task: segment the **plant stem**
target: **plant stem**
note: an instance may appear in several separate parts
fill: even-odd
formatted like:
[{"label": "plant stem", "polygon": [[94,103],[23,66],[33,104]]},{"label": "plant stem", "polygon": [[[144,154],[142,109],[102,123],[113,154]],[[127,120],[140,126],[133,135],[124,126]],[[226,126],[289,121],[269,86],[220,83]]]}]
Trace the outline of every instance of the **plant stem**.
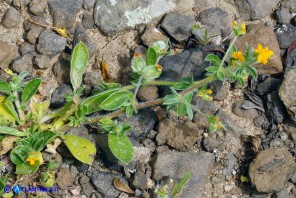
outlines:
[{"label": "plant stem", "polygon": [[228,56],[229,53],[231,49],[238,37],[239,36],[235,36],[234,38],[229,45],[229,46],[219,66],[220,69],[222,67],[225,61]]},{"label": "plant stem", "polygon": [[143,77],[142,75],[141,75],[138,81],[136,88],[134,92],[133,100],[137,99],[136,98],[137,93],[142,83]]},{"label": "plant stem", "polygon": [[151,81],[147,83],[149,84],[147,85],[152,85],[167,86],[171,86],[177,83],[178,82],[172,81]]},{"label": "plant stem", "polygon": [[21,121],[24,121],[25,119],[25,115],[22,109],[21,108],[21,104],[19,99],[19,95],[17,91],[14,91],[13,94],[16,99],[15,102],[16,107]]}]

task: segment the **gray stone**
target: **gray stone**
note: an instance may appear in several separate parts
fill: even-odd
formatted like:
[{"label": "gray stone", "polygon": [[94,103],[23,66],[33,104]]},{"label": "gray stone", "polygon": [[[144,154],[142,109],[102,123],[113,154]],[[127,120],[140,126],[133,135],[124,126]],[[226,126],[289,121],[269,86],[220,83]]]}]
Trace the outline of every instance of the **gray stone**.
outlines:
[{"label": "gray stone", "polygon": [[127,183],[127,180],[125,179],[121,176],[116,174],[110,173],[101,172],[97,170],[89,170],[91,171],[87,171],[87,176],[90,177],[91,180],[94,185],[99,192],[102,193],[104,197],[109,198],[118,197],[118,196],[120,193],[120,191],[116,190],[113,185],[113,181],[116,177],[120,178],[123,182]]},{"label": "gray stone", "polygon": [[282,24],[282,25],[277,28],[276,27],[275,33],[281,49],[285,49],[289,47],[296,39],[296,27],[289,24]]},{"label": "gray stone", "polygon": [[138,93],[137,96],[140,100],[145,101],[150,101],[158,98],[159,97],[158,92],[158,90],[157,86],[147,86],[140,88]]},{"label": "gray stone", "polygon": [[223,123],[225,127],[227,132],[231,132],[235,134],[242,134],[247,133],[246,129],[243,128],[238,125],[235,121],[230,118],[231,117],[226,114],[228,113],[221,110],[217,113],[216,117],[217,116],[219,117],[221,122]]},{"label": "gray stone", "polygon": [[283,66],[280,54],[280,50],[278,42],[275,34],[273,28],[260,24],[256,25],[250,26],[249,31],[247,34],[240,36],[236,42],[237,51],[238,50],[245,52],[245,44],[248,43],[248,45],[252,48],[257,48],[259,43],[265,48],[266,47],[274,52],[272,56],[268,59],[268,63],[266,65],[262,64],[257,64],[253,67],[257,68],[258,74],[278,74],[282,72],[283,70]]},{"label": "gray stone", "polygon": [[270,15],[276,8],[280,0],[263,0],[259,1],[255,0],[236,0],[235,2],[238,8],[238,10],[241,16],[246,20],[250,20],[261,19],[268,15]]},{"label": "gray stone", "polygon": [[[193,48],[191,49],[182,51],[181,53],[175,54],[170,56],[166,56],[162,58],[159,62],[160,65],[162,65],[163,69],[162,75],[160,76],[159,80],[170,81],[177,81],[182,77],[189,77],[192,73],[193,75],[195,80],[201,78],[205,73],[205,68],[209,66],[209,62],[204,61],[204,59],[208,53],[209,52],[204,52],[197,48]],[[160,94],[161,96],[166,95],[171,92],[169,91],[171,90],[164,88],[160,87]]]},{"label": "gray stone", "polygon": [[81,194],[85,195],[86,197],[90,197],[94,190],[91,184],[90,183],[86,183],[81,185],[82,190]]},{"label": "gray stone", "polygon": [[283,6],[287,8],[292,12],[296,12],[296,4],[295,0],[284,0],[281,2],[282,6]]},{"label": "gray stone", "polygon": [[148,181],[146,176],[143,172],[139,171],[136,171],[136,172],[132,180],[132,184],[138,189],[142,189],[142,190],[147,188],[147,181]]},{"label": "gray stone", "polygon": [[10,7],[5,13],[2,21],[2,25],[6,28],[13,28],[18,27],[19,23],[20,25],[21,20],[21,16],[20,12],[15,9],[16,8]]},{"label": "gray stone", "polygon": [[296,167],[290,179],[290,181],[294,184],[296,184]]},{"label": "gray stone", "polygon": [[296,93],[294,88],[295,84],[296,73],[296,69],[290,69],[285,72],[284,79],[281,86],[280,87],[279,91],[279,95],[286,108],[291,119],[295,122],[296,122],[296,110],[295,106],[296,100]]},{"label": "gray stone", "polygon": [[44,28],[40,27],[34,27],[30,29],[27,33],[26,37],[29,43],[34,44],[32,45],[36,44],[38,38],[41,33],[43,32]]},{"label": "gray stone", "polygon": [[36,51],[35,50],[35,46],[29,43],[26,42],[22,43],[22,44],[19,49],[19,51],[21,55],[22,56],[23,56],[28,53]]},{"label": "gray stone", "polygon": [[227,96],[229,92],[229,86],[227,86],[227,83],[223,81],[222,81],[217,80],[209,84],[209,88],[211,88],[213,92],[212,95],[214,100],[223,101]]},{"label": "gray stone", "polygon": [[60,36],[52,32],[44,31],[46,32],[44,32],[40,34],[37,46],[37,50],[41,53],[47,55],[52,56],[56,55],[64,50],[66,46],[66,38]]},{"label": "gray stone", "polygon": [[279,192],[275,194],[276,195],[271,197],[273,198],[288,198],[292,196],[288,190],[286,189],[284,189]]},{"label": "gray stone", "polygon": [[56,78],[57,82],[60,84],[69,84],[71,83],[70,78],[70,64],[69,60],[67,60],[63,58],[60,57],[58,61],[53,66],[53,73]]},{"label": "gray stone", "polygon": [[29,73],[33,71],[33,61],[32,61],[34,57],[37,54],[33,53],[29,53],[13,61],[13,63],[11,67],[12,71],[17,72],[15,73],[20,73],[24,71],[28,71]]},{"label": "gray stone", "polygon": [[182,151],[186,151],[190,150],[197,141],[200,136],[201,138],[202,131],[196,129],[196,125],[192,122],[188,122],[184,124],[179,124],[172,120],[167,119],[165,120],[160,122],[159,124],[159,128],[158,133],[156,139],[158,145],[162,145],[166,144],[178,150]]},{"label": "gray stone", "polygon": [[219,148],[221,144],[219,140],[218,141],[217,136],[213,135],[206,137],[203,139],[203,145],[206,150],[206,151],[211,152],[213,152],[215,150],[219,149]]},{"label": "gray stone", "polygon": [[119,116],[118,119],[118,120],[122,122],[126,122],[132,126],[132,129],[129,136],[137,140],[141,140],[146,139],[147,136],[151,129],[152,130],[153,129],[156,123],[157,118],[156,114],[152,109],[148,108],[144,109],[139,110],[137,114],[130,117],[129,118],[124,115]]},{"label": "gray stone", "polygon": [[250,165],[249,170],[249,174],[252,184],[256,187],[257,191],[262,192],[268,192],[272,193],[281,191],[284,188],[285,184],[292,175],[294,170],[295,170],[296,166],[294,159],[290,152],[284,149],[266,149],[268,150],[261,151],[256,157]]},{"label": "gray stone", "polygon": [[268,78],[261,83],[258,84],[256,88],[256,93],[258,93],[260,95],[265,95],[273,91],[278,89],[279,85],[281,84],[281,80],[280,79],[272,78],[274,77],[270,77]]},{"label": "gray stone", "polygon": [[151,26],[147,28],[141,37],[141,39],[143,42],[143,44],[147,46],[147,47],[152,45],[154,42],[159,41],[167,41],[168,38],[157,29],[155,27],[151,27]]},{"label": "gray stone", "polygon": [[124,1],[116,2],[118,1],[101,0],[96,2],[94,10],[94,15],[95,23],[102,31],[102,32],[108,36],[111,36],[126,29],[132,28],[139,24],[144,23],[148,23],[153,19],[167,13],[167,12],[171,11],[176,7],[175,0],[150,0],[134,1],[136,0],[128,1]]},{"label": "gray stone", "polygon": [[195,20],[193,15],[186,15],[179,12],[171,12],[166,15],[161,24],[161,28],[177,41],[181,43],[187,40],[191,35],[191,31],[192,27],[195,23]]},{"label": "gray stone", "polygon": [[42,15],[45,11],[47,7],[47,0],[31,0],[29,7],[31,12],[36,15]]},{"label": "gray stone", "polygon": [[93,9],[96,2],[96,0],[84,0],[83,4],[83,8],[87,10],[92,9]]},{"label": "gray stone", "polygon": [[83,82],[85,85],[91,87],[100,83],[100,80],[102,80],[100,74],[97,72],[86,72],[84,75]]},{"label": "gray stone", "polygon": [[91,12],[84,12],[82,20],[82,23],[85,29],[90,29],[94,28],[94,24],[95,26],[94,22],[93,13]]},{"label": "gray stone", "polygon": [[3,69],[7,69],[12,60],[16,58],[18,55],[18,48],[16,46],[8,44],[4,42],[0,41],[0,49],[6,49],[4,50],[0,50],[0,68]]},{"label": "gray stone", "polygon": [[293,16],[292,13],[291,13],[288,11],[290,10],[285,7],[280,7],[275,13],[275,17],[278,22],[278,23],[283,24],[289,24]]},{"label": "gray stone", "polygon": [[68,28],[72,27],[75,21],[76,17],[76,15],[81,7],[82,7],[82,0],[48,0],[48,5],[50,9],[50,12],[53,17],[53,25],[60,28]]},{"label": "gray stone", "polygon": [[42,69],[46,69],[51,67],[52,65],[51,66],[51,61],[49,57],[45,55],[41,55],[39,54],[35,56],[33,60],[33,64],[39,68]]},{"label": "gray stone", "polygon": [[72,90],[71,86],[66,84],[64,84],[60,85],[52,94],[51,99],[51,107],[53,108],[57,108],[61,107],[66,103],[65,98],[66,95],[71,93],[72,91]]},{"label": "gray stone", "polygon": [[231,31],[232,27],[230,19],[228,13],[218,7],[215,7],[205,10],[199,14],[199,18],[198,18],[201,24],[206,25],[209,33],[209,36],[221,35],[224,37],[228,36]]},{"label": "gray stone", "polygon": [[276,90],[267,95],[268,105],[269,110],[272,115],[272,116],[274,120],[277,124],[282,124],[287,117],[288,117],[287,113],[285,109],[285,107],[280,98],[277,90]]},{"label": "gray stone", "polygon": [[235,102],[232,107],[232,112],[239,117],[243,118],[252,119],[253,119],[259,115],[256,109],[254,108],[249,109],[245,109],[241,106],[246,102],[246,100],[242,100],[242,101]]},{"label": "gray stone", "polygon": [[60,189],[64,190],[68,188],[69,186],[73,185],[74,181],[74,177],[72,175],[70,171],[71,170],[67,168],[63,168],[57,173],[56,182]]},{"label": "gray stone", "polygon": [[184,185],[182,193],[180,197],[186,198],[190,198],[194,197],[199,198],[203,196],[203,192],[207,179],[210,170],[214,162],[214,156],[213,154],[201,152],[199,153],[185,152],[187,153],[172,151],[166,151],[157,155],[157,158],[154,167],[154,180],[159,181],[164,177],[168,177],[176,182],[180,182],[180,181],[189,170],[192,174],[188,182]]}]

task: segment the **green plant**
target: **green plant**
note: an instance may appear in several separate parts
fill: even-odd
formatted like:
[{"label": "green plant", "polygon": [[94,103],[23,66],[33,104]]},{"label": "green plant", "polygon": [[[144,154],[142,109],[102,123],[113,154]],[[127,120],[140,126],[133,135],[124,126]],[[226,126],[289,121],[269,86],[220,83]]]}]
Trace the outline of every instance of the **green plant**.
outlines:
[{"label": "green plant", "polygon": [[214,38],[218,36],[219,35],[209,36],[208,33],[208,29],[205,27],[203,27],[199,25],[194,25],[192,28],[192,33],[195,37],[197,40],[198,44],[203,45],[203,46],[209,44],[213,39]]},{"label": "green plant", "polygon": [[[196,81],[191,77],[182,78],[179,82],[156,81],[162,72],[162,66],[158,64],[160,58],[167,54],[169,47],[168,42],[158,41],[148,48],[145,60],[140,54],[135,53],[131,64],[133,81],[130,85],[123,87],[117,83],[101,83],[101,90],[88,98],[81,98],[83,90],[82,77],[88,62],[88,51],[86,46],[82,43],[77,44],[73,50],[70,75],[73,92],[66,97],[67,104],[54,112],[49,110],[50,101],[46,100],[42,102],[36,102],[35,94],[43,80],[37,78],[25,83],[25,78],[29,73],[23,72],[18,75],[13,75],[10,82],[0,81],[0,92],[4,95],[0,96],[0,131],[1,139],[5,136],[19,136],[16,146],[5,150],[11,150],[10,156],[11,160],[16,166],[16,174],[27,174],[36,172],[43,163],[41,152],[47,144],[57,138],[61,139],[69,149],[75,158],[84,163],[91,164],[96,154],[96,147],[88,140],[74,135],[64,134],[70,127],[76,127],[88,123],[98,123],[104,132],[108,132],[108,143],[111,150],[118,159],[125,163],[129,163],[133,157],[133,147],[126,134],[130,130],[130,126],[112,119],[123,113],[130,117],[139,109],[156,105],[166,105],[168,110],[175,110],[178,115],[187,115],[190,120],[197,109],[190,104],[194,94],[206,100],[211,100],[212,91],[207,88],[207,84],[215,80],[226,80],[237,81],[243,86],[246,79],[249,75],[257,79],[257,73],[253,65],[259,63],[266,64],[273,52],[267,48],[263,48],[260,44],[255,51],[248,46],[246,52],[237,51],[234,45],[237,38],[246,32],[244,23],[240,27],[235,22],[233,28],[235,36],[222,60],[217,56],[213,54],[208,55],[205,60],[211,62],[211,66],[206,69],[207,73],[204,79]],[[140,86],[155,85],[170,86],[172,93],[162,98],[142,103],[138,102],[136,96]],[[211,133],[224,128],[218,118],[212,115],[209,119]],[[104,115],[89,116],[91,113],[105,111],[112,113]]]}]

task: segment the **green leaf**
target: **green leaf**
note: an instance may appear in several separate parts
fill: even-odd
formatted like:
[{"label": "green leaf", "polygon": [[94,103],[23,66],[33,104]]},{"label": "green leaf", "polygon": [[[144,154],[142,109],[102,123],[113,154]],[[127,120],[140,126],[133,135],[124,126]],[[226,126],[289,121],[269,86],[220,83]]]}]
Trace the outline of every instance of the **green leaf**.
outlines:
[{"label": "green leaf", "polygon": [[217,72],[217,76],[219,80],[224,80],[225,79],[225,75],[224,71],[220,70]]},{"label": "green leaf", "polygon": [[149,47],[147,51],[146,60],[146,64],[149,65],[153,65],[157,64],[157,54],[155,50],[151,47]]},{"label": "green leaf", "polygon": [[219,70],[219,67],[217,66],[209,66],[211,67],[207,67],[205,70],[211,73],[213,73]]},{"label": "green leaf", "polygon": [[186,105],[186,112],[188,116],[188,117],[191,121],[193,118],[193,111],[191,105],[188,103],[184,104]]},{"label": "green leaf", "polygon": [[6,81],[0,81],[0,92],[4,93],[8,95],[12,94],[11,93],[11,89],[9,85]]},{"label": "green leaf", "polygon": [[187,113],[186,104],[184,103],[179,103],[176,108],[176,112],[178,116],[181,116],[186,114]]},{"label": "green leaf", "polygon": [[185,95],[184,96],[185,101],[188,103],[190,103],[192,99],[193,95],[193,91],[190,92]]},{"label": "green leaf", "polygon": [[68,148],[75,158],[84,163],[88,164],[92,164],[93,161],[96,154],[96,148],[94,144],[88,140],[84,138],[73,135],[64,135],[62,137],[65,144]]},{"label": "green leaf", "polygon": [[131,117],[134,111],[134,106],[130,104],[130,105],[127,106],[125,111],[127,116],[127,117]]},{"label": "green leaf", "polygon": [[29,163],[24,163],[16,166],[16,174],[20,175],[21,174],[32,174],[36,172],[38,170],[39,166],[39,162],[37,160],[34,165],[30,165]]},{"label": "green leaf", "polygon": [[109,96],[114,93],[118,91],[117,87],[116,89],[107,90],[99,93],[84,100],[81,104],[86,106],[87,107],[87,111],[86,114],[88,114],[102,110],[102,108],[100,106],[101,103]]},{"label": "green leaf", "polygon": [[108,141],[109,147],[114,155],[121,161],[127,164],[133,159],[133,155],[134,151],[133,150],[133,146],[129,139],[126,135],[121,135],[119,136],[115,134],[108,134]]},{"label": "green leaf", "polygon": [[17,120],[19,120],[18,114],[17,111],[16,111],[14,106],[13,103],[7,100],[6,100],[4,104],[3,104],[6,108],[10,115],[11,115]]},{"label": "green leaf", "polygon": [[56,137],[56,133],[55,133],[51,131],[43,131],[39,132],[36,132],[32,134],[32,135],[25,139],[19,141],[18,144],[20,145],[24,145],[28,146],[34,150],[35,151],[41,151],[52,139]]},{"label": "green leaf", "polygon": [[34,151],[33,150],[32,148],[26,145],[20,145],[18,146],[17,146],[11,151],[10,156],[11,161],[16,165],[20,165],[26,162],[26,160],[28,157],[30,152]]},{"label": "green leaf", "polygon": [[100,104],[100,107],[105,110],[110,111],[114,110],[122,106],[125,102],[133,97],[133,93],[128,91],[119,91],[112,94],[107,98]]},{"label": "green leaf", "polygon": [[258,76],[257,72],[255,68],[250,66],[245,66],[244,68],[246,69],[247,73],[251,75],[255,80],[259,77]]},{"label": "green leaf", "polygon": [[216,55],[212,54],[208,54],[205,59],[205,61],[207,61],[211,62],[215,65],[218,66],[221,62],[220,58]]},{"label": "green leaf", "polygon": [[192,173],[191,172],[187,172],[185,175],[177,185],[178,186],[174,186],[173,190],[172,188],[171,197],[173,198],[182,191],[182,189],[191,176]]},{"label": "green leaf", "polygon": [[38,79],[34,79],[28,82],[28,83],[25,87],[23,92],[21,98],[22,103],[24,103],[30,100],[31,97],[37,92],[40,85],[42,81],[41,79],[37,78]]},{"label": "green leaf", "polygon": [[139,72],[146,66],[146,64],[145,60],[141,57],[133,57],[131,64],[131,67],[133,71],[134,72],[138,73]]},{"label": "green leaf", "polygon": [[80,86],[82,82],[82,77],[87,65],[89,56],[88,50],[85,44],[81,42],[75,46],[75,47],[72,54],[71,61],[71,65],[70,76],[71,82],[74,92],[78,91],[77,90]]},{"label": "green leaf", "polygon": [[26,136],[28,135],[24,132],[22,132],[14,128],[4,126],[0,126],[0,134],[11,135],[20,137],[25,136]]},{"label": "green leaf", "polygon": [[159,77],[162,71],[158,69],[155,65],[151,65],[144,67],[144,68],[141,73],[144,75],[147,80],[154,80],[154,79]]},{"label": "green leaf", "polygon": [[174,105],[180,102],[179,101],[179,100],[177,96],[172,94],[168,95],[163,98],[163,105]]}]

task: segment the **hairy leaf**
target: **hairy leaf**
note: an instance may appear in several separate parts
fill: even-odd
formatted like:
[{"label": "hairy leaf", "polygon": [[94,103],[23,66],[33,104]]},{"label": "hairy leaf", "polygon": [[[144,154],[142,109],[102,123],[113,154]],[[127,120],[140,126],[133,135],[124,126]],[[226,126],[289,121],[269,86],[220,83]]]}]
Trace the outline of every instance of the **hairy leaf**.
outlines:
[{"label": "hairy leaf", "polygon": [[114,110],[122,106],[125,102],[133,97],[133,93],[128,91],[119,91],[112,94],[101,103],[100,107],[105,110],[110,111]]},{"label": "hairy leaf", "polygon": [[92,164],[93,161],[96,154],[96,148],[94,144],[88,140],[84,138],[78,136],[72,135],[64,135],[62,137],[65,144],[68,148],[75,158],[84,163],[88,164]]},{"label": "hairy leaf", "polygon": [[185,175],[177,185],[172,189],[171,196],[174,197],[181,192],[184,186],[191,176],[192,173],[191,172],[187,172]]},{"label": "hairy leaf", "polygon": [[157,54],[155,50],[153,48],[149,47],[147,51],[146,60],[146,64],[149,65],[153,65],[157,64]]},{"label": "hairy leaf", "polygon": [[36,132],[34,133],[30,136],[29,137],[18,142],[19,145],[24,145],[28,146],[34,150],[35,151],[41,151],[52,139],[56,137],[56,135],[54,132],[50,131],[43,131],[41,132]]},{"label": "hairy leaf", "polygon": [[101,103],[109,96],[117,91],[118,91],[117,87],[116,89],[107,90],[99,93],[88,98],[84,100],[81,104],[86,106],[87,107],[87,111],[86,114],[88,114],[102,110],[102,108],[100,106]]},{"label": "hairy leaf", "polygon": [[34,165],[31,165],[27,162],[16,166],[16,174],[32,174],[36,172],[38,170],[39,166],[39,162],[37,160]]},{"label": "hairy leaf", "polygon": [[27,134],[18,130],[15,128],[8,127],[4,126],[0,126],[0,134],[11,135],[20,137],[25,136],[27,136]]},{"label": "hairy leaf", "polygon": [[218,56],[213,54],[210,54],[206,56],[205,61],[208,61],[213,63],[214,65],[218,66],[221,62],[220,58]]},{"label": "hairy leaf", "polygon": [[87,65],[89,56],[88,50],[85,44],[81,42],[75,46],[75,47],[72,54],[71,61],[71,67],[70,74],[71,82],[74,92],[78,91],[77,90],[80,86],[82,82],[82,77]]},{"label": "hairy leaf", "polygon": [[11,94],[11,89],[9,85],[6,81],[0,81],[0,92],[4,93],[8,95]]},{"label": "hairy leaf", "polygon": [[16,165],[20,165],[26,162],[26,160],[28,157],[30,152],[34,151],[33,150],[32,148],[26,145],[20,145],[16,147],[11,151],[10,156],[11,161]]},{"label": "hairy leaf", "polygon": [[133,159],[133,155],[134,151],[133,150],[133,146],[129,139],[126,135],[108,134],[108,143],[111,150],[114,155],[121,161],[127,164]]},{"label": "hairy leaf", "polygon": [[33,95],[37,92],[40,85],[42,81],[41,79],[37,78],[38,79],[34,79],[28,82],[28,83],[25,87],[22,94],[21,99],[22,103],[24,103],[30,100]]}]

